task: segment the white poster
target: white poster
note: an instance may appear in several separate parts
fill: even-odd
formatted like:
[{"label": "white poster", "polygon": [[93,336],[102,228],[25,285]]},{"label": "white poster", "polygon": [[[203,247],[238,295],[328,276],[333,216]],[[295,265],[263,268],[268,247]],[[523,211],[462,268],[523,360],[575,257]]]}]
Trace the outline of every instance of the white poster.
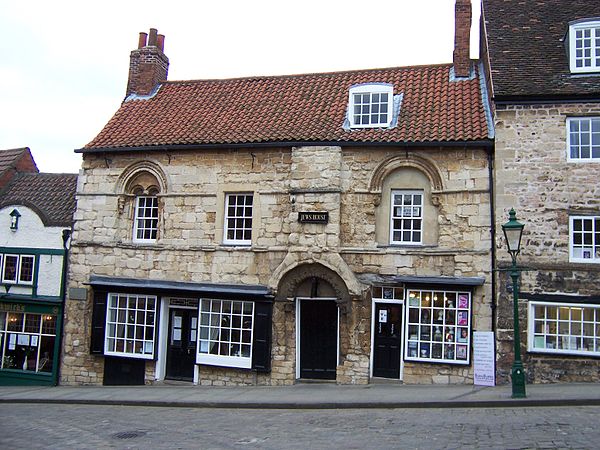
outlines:
[{"label": "white poster", "polygon": [[473,346],[474,368],[474,385],[491,386],[495,386],[495,363],[494,340],[494,332],[476,332],[473,333]]},{"label": "white poster", "polygon": [[16,334],[10,334],[9,337],[9,350],[15,350],[16,346],[17,336]]}]

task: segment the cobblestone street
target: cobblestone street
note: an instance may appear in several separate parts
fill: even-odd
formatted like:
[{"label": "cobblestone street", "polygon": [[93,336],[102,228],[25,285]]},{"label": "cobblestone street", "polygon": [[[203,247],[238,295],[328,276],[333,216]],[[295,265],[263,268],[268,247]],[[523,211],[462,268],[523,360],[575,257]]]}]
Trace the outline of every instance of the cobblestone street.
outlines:
[{"label": "cobblestone street", "polygon": [[598,448],[600,407],[473,408],[457,409],[398,409],[284,410],[173,408],[27,404],[5,404],[0,411],[0,448],[11,449],[64,448],[79,449],[116,448],[121,449],[187,448],[215,449],[308,449],[342,448],[353,449],[422,448],[433,449],[476,448],[495,449]]}]

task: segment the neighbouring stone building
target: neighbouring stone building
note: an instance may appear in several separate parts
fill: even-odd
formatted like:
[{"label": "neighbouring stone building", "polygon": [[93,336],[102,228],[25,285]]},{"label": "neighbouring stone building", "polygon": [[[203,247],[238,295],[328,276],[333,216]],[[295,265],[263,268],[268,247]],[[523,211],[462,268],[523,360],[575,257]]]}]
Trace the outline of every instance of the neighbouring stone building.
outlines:
[{"label": "neighbouring stone building", "polygon": [[2,181],[0,198],[0,385],[56,385],[58,381],[60,345],[62,332],[66,269],[69,239],[75,206],[76,174],[39,173],[29,148],[0,151],[0,177]]},{"label": "neighbouring stone building", "polygon": [[[515,208],[518,219],[525,224],[521,254],[518,261],[526,269],[521,274],[520,305],[520,324],[523,360],[529,382],[600,381],[600,289],[598,283],[600,270],[600,127],[600,3],[583,0],[545,0],[533,2],[510,0],[483,0],[482,17],[482,59],[488,70],[494,109],[495,135],[495,221],[497,229],[508,220],[508,209]],[[507,380],[513,358],[513,316],[510,278],[502,271],[498,274],[497,343],[499,381]],[[497,241],[496,252],[499,269],[507,268],[511,262],[500,230]]]},{"label": "neighbouring stone building", "polygon": [[387,378],[412,383],[473,383],[472,333],[492,330],[492,260],[490,163],[493,156],[491,122],[482,68],[469,58],[470,0],[457,0],[455,64],[300,75],[219,80],[167,81],[168,60],[163,52],[164,38],[153,29],[140,35],[139,48],[132,52],[127,98],[98,136],[82,149],[83,165],[79,182],[69,277],[62,373],[62,384],[145,384],[170,378],[203,384],[290,384],[302,379],[334,380],[339,383],[367,383],[373,378]]}]

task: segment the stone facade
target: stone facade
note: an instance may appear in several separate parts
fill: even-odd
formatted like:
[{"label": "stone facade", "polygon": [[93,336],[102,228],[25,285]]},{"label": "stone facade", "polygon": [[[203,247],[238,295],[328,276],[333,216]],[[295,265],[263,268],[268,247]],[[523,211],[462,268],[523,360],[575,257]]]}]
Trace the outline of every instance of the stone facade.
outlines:
[{"label": "stone facade", "polygon": [[[115,153],[106,158],[101,154],[84,153],[69,270],[70,288],[87,288],[87,300],[67,299],[62,384],[99,384],[103,378],[103,357],[89,354],[93,291],[88,285],[91,274],[134,279],[205,283],[259,284],[271,288],[275,298],[272,312],[271,367],[268,373],[200,365],[196,381],[203,385],[252,384],[291,384],[297,380],[296,298],[305,288],[303,282],[311,276],[324,278],[328,296],[335,296],[339,309],[339,357],[335,381],[350,384],[368,383],[371,376],[372,286],[398,275],[465,277],[482,277],[484,284],[473,289],[472,330],[487,331],[492,329],[490,202],[489,155],[485,149],[444,147],[426,148],[350,148],[331,146],[279,148]],[[422,246],[389,246],[389,192],[390,188],[423,188],[427,197],[425,225],[429,241]],[[131,240],[135,198],[127,189],[133,175],[147,171],[159,181],[159,237],[154,244],[140,245]],[[224,194],[232,192],[254,192],[252,246],[246,247],[223,246]],[[409,383],[472,383],[472,366],[406,362],[402,378]],[[328,212],[327,224],[299,223],[298,212]],[[154,382],[157,376],[154,360],[146,362],[146,383]],[[413,179],[417,186],[402,185]]]},{"label": "stone facade", "polygon": [[[574,215],[600,215],[600,185],[597,180],[598,162],[568,162],[566,121],[568,117],[600,115],[600,105],[596,103],[558,103],[552,104],[508,106],[496,107],[496,158],[495,162],[496,200],[497,253],[500,269],[511,265],[500,226],[508,220],[508,210],[513,207],[517,212],[517,217],[525,226],[519,263],[527,269],[521,274],[520,325],[523,361],[530,382],[580,382],[599,381],[600,359],[580,355],[568,356],[528,352],[528,318],[530,301],[563,297],[584,303],[586,298],[598,297],[598,279],[600,268],[597,264],[569,263],[569,216]],[[511,280],[505,272],[498,276],[497,340],[499,381],[507,381],[513,359],[513,313]]]}]

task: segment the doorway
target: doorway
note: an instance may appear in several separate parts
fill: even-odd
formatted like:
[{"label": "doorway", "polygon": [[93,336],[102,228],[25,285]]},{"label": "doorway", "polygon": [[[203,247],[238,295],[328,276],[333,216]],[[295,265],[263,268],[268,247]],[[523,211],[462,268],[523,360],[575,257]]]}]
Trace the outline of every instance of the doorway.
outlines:
[{"label": "doorway", "polygon": [[299,358],[299,377],[304,379],[335,380],[338,360],[338,307],[335,299],[298,299],[298,311],[297,328],[299,332],[298,346]]},{"label": "doorway", "polygon": [[196,355],[198,316],[198,309],[169,308],[169,322],[166,365],[166,371],[165,378],[177,380],[193,381]]},{"label": "doorway", "polygon": [[373,357],[373,377],[400,379],[400,369],[402,349],[402,305],[393,303],[375,303],[374,314]]}]

